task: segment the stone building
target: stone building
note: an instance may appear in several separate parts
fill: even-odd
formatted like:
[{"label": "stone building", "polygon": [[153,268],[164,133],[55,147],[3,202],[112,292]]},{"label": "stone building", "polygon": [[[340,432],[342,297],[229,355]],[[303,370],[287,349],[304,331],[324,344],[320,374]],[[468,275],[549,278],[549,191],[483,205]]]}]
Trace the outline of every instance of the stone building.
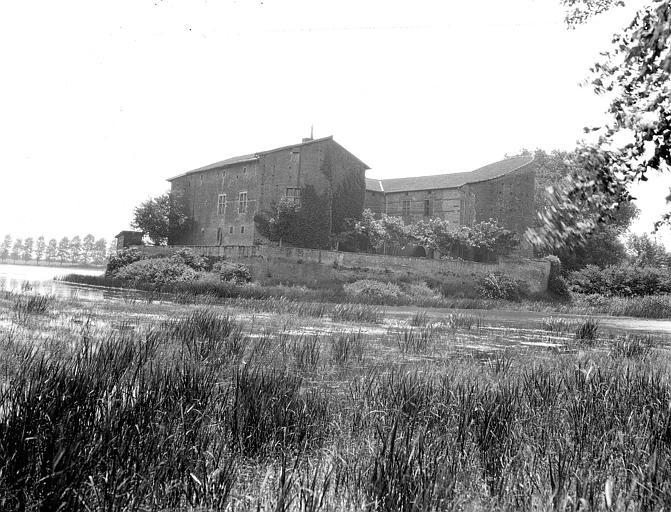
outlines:
[{"label": "stone building", "polygon": [[365,172],[369,167],[330,137],[317,139],[305,138],[301,143],[231,158],[199,168],[169,179],[172,191],[180,194],[184,200],[191,222],[188,230],[169,240],[169,245],[197,245],[246,246],[251,245],[261,237],[255,228],[254,217],[256,213],[270,210],[283,196],[300,205],[302,192],[309,186],[323,198],[323,208],[334,211],[334,198],[346,183],[349,188],[350,211],[360,213],[363,208],[365,192]]},{"label": "stone building", "polygon": [[469,172],[379,180],[367,178],[365,206],[375,213],[403,217],[406,224],[432,217],[437,217],[448,220],[454,226],[468,225],[492,218],[508,229],[522,235],[534,222],[534,198],[535,176],[533,156],[519,156],[500,161]]}]

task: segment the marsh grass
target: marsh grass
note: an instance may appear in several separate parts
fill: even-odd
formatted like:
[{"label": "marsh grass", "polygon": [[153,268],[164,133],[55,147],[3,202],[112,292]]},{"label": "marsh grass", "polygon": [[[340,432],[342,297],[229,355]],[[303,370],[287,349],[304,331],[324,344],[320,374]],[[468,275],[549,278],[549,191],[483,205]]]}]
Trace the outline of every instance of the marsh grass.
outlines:
[{"label": "marsh grass", "polygon": [[[659,510],[671,507],[670,383],[667,357],[650,337],[617,338],[567,354],[505,350],[480,357],[443,354],[435,342],[440,332],[430,326],[404,326],[374,343],[364,331],[302,334],[300,318],[274,320],[260,329],[229,314],[229,310],[137,304],[144,312],[169,311],[170,320],[149,316],[140,322],[115,312],[113,322],[134,327],[101,329],[99,311],[77,309],[62,313],[58,325],[58,352],[49,350],[42,335],[58,313],[0,327],[3,379],[0,395],[0,510],[325,510],[408,511],[473,510]],[[455,335],[487,343],[491,334],[467,320]],[[239,339],[242,347],[231,353],[226,345],[231,338]],[[360,350],[365,348],[365,364],[356,364]]]},{"label": "marsh grass", "polygon": [[578,323],[574,335],[575,339],[580,341],[593,342],[597,339],[598,335],[599,325],[599,320],[592,318],[588,318]]},{"label": "marsh grass", "polygon": [[611,342],[610,351],[611,356],[615,358],[639,359],[647,357],[652,351],[656,344],[655,340],[650,336],[632,335],[628,335],[618,337]]},{"label": "marsh grass", "polygon": [[295,366],[300,370],[313,371],[316,369],[320,361],[321,351],[321,338],[317,335],[301,335],[293,339],[291,350]]},{"label": "marsh grass", "polygon": [[345,303],[334,305],[331,311],[331,317],[333,321],[365,323],[378,323],[382,321],[384,317],[384,311],[380,308],[376,306],[367,304],[349,304]]},{"label": "marsh grass", "polygon": [[362,331],[350,333],[335,333],[330,336],[330,353],[333,363],[339,365],[343,365],[352,360],[359,363],[363,362],[364,352],[364,336]]},{"label": "marsh grass", "polygon": [[443,324],[453,330],[459,330],[457,329],[468,330],[474,329],[479,330],[483,327],[483,318],[475,315],[456,313],[451,313],[443,320]]},{"label": "marsh grass", "polygon": [[397,334],[397,341],[400,351],[405,354],[410,353],[418,354],[427,352],[434,342],[436,331],[433,326],[417,327],[407,327],[400,330]]},{"label": "marsh grass", "polygon": [[566,333],[571,332],[575,329],[575,322],[568,319],[567,318],[550,316],[543,319],[542,322],[542,328],[547,331],[559,335]]},{"label": "marsh grass", "polygon": [[427,325],[430,321],[429,317],[427,313],[423,311],[417,311],[410,320],[410,325],[414,327],[423,327]]},{"label": "marsh grass", "polygon": [[17,295],[12,305],[12,310],[18,322],[23,323],[27,321],[32,315],[42,315],[48,313],[54,302],[54,297],[46,295]]}]

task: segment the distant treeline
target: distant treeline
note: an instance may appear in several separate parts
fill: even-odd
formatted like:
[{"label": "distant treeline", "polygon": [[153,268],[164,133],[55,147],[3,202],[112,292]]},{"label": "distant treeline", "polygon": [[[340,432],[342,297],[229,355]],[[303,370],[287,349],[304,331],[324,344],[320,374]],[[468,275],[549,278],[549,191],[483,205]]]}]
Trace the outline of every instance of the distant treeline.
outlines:
[{"label": "distant treeline", "polygon": [[76,235],[72,238],[64,237],[58,241],[53,238],[48,241],[42,236],[35,239],[28,237],[24,239],[18,238],[13,241],[10,235],[5,236],[0,246],[0,261],[10,260],[41,263],[41,261],[49,263],[56,262],[62,264],[66,263],[100,265],[105,264],[108,256],[115,248],[115,241],[111,242],[109,246],[104,238],[95,239],[94,235],[88,234],[82,238]]}]

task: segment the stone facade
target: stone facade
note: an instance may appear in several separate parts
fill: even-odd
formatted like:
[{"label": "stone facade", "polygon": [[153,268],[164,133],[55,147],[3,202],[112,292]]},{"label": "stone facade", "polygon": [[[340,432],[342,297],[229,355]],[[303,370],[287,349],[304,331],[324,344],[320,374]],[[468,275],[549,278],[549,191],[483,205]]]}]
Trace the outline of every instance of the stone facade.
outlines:
[{"label": "stone facade", "polygon": [[[535,166],[532,157],[522,156],[507,159],[469,172],[418,177],[380,180],[366,179],[366,207],[376,213],[402,217],[407,224],[434,217],[447,220],[455,229],[462,225],[470,226],[477,222],[493,219],[506,228],[521,235],[534,223],[534,211]],[[531,248],[523,244],[522,253],[528,254]]]},{"label": "stone facade", "polygon": [[353,199],[354,209],[363,210],[365,170],[369,167],[329,137],[318,139],[305,139],[302,143],[225,160],[169,179],[173,192],[179,193],[183,198],[192,223],[189,230],[168,242],[172,245],[194,245],[247,246],[252,245],[261,237],[255,228],[254,217],[256,213],[270,210],[284,196],[300,202],[301,191],[308,186],[312,186],[316,192],[326,198],[324,208],[331,210],[335,207],[329,203],[335,192],[348,180],[360,183],[360,193]]}]

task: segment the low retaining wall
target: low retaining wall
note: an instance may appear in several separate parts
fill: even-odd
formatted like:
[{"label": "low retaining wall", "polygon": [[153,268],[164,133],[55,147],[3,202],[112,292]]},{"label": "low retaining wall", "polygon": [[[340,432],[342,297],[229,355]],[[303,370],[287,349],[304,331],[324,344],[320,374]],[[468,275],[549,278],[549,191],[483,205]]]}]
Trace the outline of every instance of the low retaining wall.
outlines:
[{"label": "low retaining wall", "polygon": [[479,279],[488,273],[497,272],[527,283],[530,292],[544,292],[547,288],[550,266],[549,261],[533,259],[504,259],[496,263],[483,263],[454,259],[434,259],[318,250],[289,247],[249,246],[138,246],[144,253],[152,255],[169,254],[181,248],[189,248],[202,255],[237,260],[253,259],[260,260],[271,266],[274,260],[296,263],[316,263],[334,268],[359,269],[385,274],[401,274],[405,276],[421,278],[432,277],[456,289],[474,289]]}]

